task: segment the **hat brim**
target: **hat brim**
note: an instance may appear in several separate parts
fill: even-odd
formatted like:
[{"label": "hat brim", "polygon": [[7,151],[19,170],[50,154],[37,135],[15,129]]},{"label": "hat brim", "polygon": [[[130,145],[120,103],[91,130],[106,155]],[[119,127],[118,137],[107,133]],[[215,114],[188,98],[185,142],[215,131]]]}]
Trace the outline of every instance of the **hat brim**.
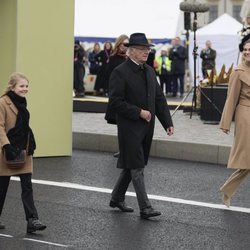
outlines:
[{"label": "hat brim", "polygon": [[146,43],[148,44],[140,43],[127,43],[123,45],[127,47],[136,46],[141,46],[150,47],[154,47],[154,44],[150,44]]}]

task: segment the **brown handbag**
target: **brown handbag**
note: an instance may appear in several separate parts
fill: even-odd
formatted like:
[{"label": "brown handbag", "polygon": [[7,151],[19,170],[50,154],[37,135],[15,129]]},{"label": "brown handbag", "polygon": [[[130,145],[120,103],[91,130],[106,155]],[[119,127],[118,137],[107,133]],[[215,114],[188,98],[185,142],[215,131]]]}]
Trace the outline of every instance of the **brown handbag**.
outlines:
[{"label": "brown handbag", "polygon": [[7,160],[6,157],[4,150],[3,152],[4,160],[6,164],[7,164],[9,168],[14,169],[22,168],[23,167],[25,163],[27,158],[27,154],[29,143],[30,134],[28,134],[28,138],[27,142],[26,149],[21,150],[21,151],[17,157],[15,159],[11,160]]},{"label": "brown handbag", "polygon": [[7,167],[15,169],[23,167],[26,161],[27,151],[25,150],[21,150],[20,154],[14,159],[12,160],[7,160],[4,152],[4,157],[5,163],[9,166]]}]

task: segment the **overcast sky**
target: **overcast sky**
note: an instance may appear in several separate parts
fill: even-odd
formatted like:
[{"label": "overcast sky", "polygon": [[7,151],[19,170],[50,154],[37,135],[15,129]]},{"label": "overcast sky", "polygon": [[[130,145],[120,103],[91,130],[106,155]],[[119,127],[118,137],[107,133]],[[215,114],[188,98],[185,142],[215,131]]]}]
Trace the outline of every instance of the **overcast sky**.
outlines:
[{"label": "overcast sky", "polygon": [[182,0],[105,0],[75,0],[75,36],[102,37],[117,37],[121,34],[125,34],[129,35],[135,32],[145,32],[148,38],[171,38],[177,35],[177,31],[180,31],[183,21],[179,5]]}]

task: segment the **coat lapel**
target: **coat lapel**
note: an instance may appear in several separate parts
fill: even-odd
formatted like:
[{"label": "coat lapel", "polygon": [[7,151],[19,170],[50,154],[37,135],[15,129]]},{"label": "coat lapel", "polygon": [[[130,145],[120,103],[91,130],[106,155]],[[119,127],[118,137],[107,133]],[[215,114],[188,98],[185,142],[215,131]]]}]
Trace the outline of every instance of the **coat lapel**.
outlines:
[{"label": "coat lapel", "polygon": [[10,99],[10,98],[6,96],[6,100],[5,98],[7,104],[13,112],[17,115],[18,111],[14,104],[13,103]]}]

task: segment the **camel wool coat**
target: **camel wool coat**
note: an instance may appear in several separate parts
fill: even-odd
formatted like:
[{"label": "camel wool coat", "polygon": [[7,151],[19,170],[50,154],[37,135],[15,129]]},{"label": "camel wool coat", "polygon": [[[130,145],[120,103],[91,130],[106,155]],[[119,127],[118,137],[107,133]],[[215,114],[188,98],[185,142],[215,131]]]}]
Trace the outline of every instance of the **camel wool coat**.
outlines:
[{"label": "camel wool coat", "polygon": [[227,98],[224,108],[220,123],[220,128],[230,130],[230,126],[233,119],[235,113],[235,124],[234,139],[229,158],[228,163],[228,168],[239,169],[250,169],[250,66],[245,63],[242,63],[233,71],[230,77]]},{"label": "camel wool coat", "polygon": [[33,171],[33,161],[32,156],[27,156],[27,158],[26,162],[24,166],[18,169],[12,169],[7,166],[4,161],[3,156],[3,146],[10,143],[7,137],[7,134],[10,129],[14,127],[16,122],[18,110],[8,96],[4,95],[4,96],[0,97],[0,144],[1,148],[0,153],[0,176],[11,176],[18,175],[26,173],[32,173]]}]

